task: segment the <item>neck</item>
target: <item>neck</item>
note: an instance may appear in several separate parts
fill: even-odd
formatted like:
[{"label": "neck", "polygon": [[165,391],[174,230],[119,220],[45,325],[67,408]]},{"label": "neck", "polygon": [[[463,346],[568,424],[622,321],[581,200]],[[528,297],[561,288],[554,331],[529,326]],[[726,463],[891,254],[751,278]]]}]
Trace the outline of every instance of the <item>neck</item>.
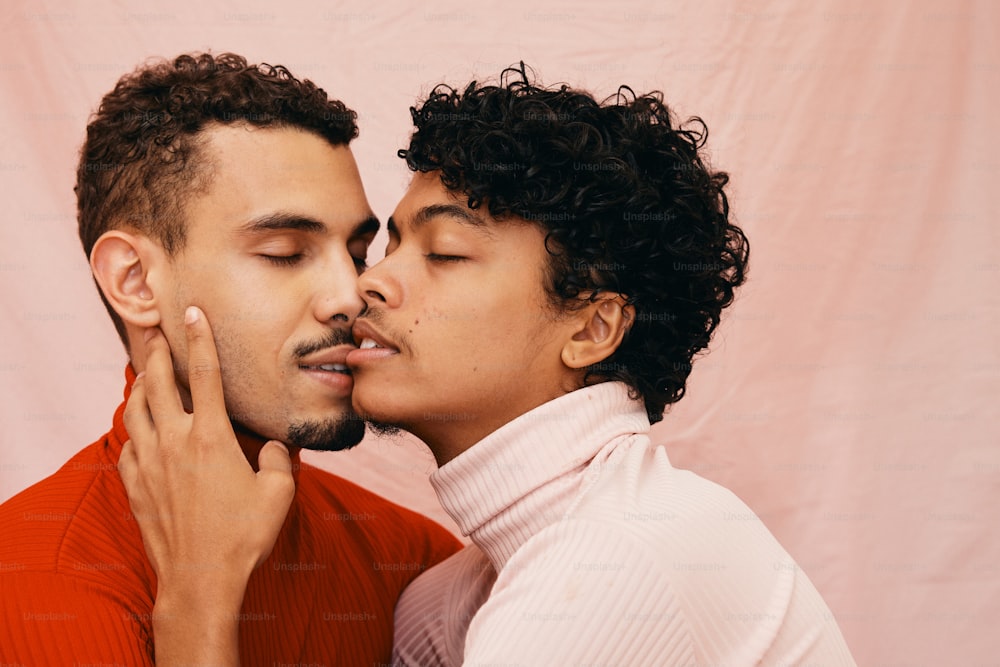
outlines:
[{"label": "neck", "polygon": [[495,404],[500,410],[484,414],[473,414],[460,409],[451,411],[444,409],[439,413],[425,416],[423,420],[413,423],[401,423],[396,425],[421,439],[432,452],[439,468],[443,466],[500,428],[540,406],[583,387],[582,375],[576,374],[565,377],[561,386],[526,395],[515,405],[510,402],[499,401]]},{"label": "neck", "polygon": [[443,466],[473,446],[503,424],[500,424],[495,428],[484,431],[481,435],[475,435],[479,431],[457,433],[452,430],[442,433],[438,429],[405,428],[412,433],[426,444],[433,454],[439,468]]},{"label": "neck", "polygon": [[478,435],[482,429],[466,428],[460,430],[453,425],[450,429],[443,424],[434,424],[428,421],[413,424],[409,423],[402,423],[380,422],[369,419],[368,423],[373,429],[376,434],[391,435],[399,429],[403,430],[417,438],[425,444],[434,456],[437,466],[441,467],[470,448],[495,428]]},{"label": "neck", "polygon": [[259,454],[266,441],[263,440],[256,436],[241,430],[234,424],[237,440],[247,460],[255,472],[259,471],[258,460]]},{"label": "neck", "polygon": [[514,414],[508,413],[477,416],[468,415],[466,419],[443,413],[416,423],[400,424],[399,426],[414,435],[425,443],[431,451],[439,468],[471,448],[497,430],[528,412],[559,396],[553,396],[545,400],[541,400]]}]

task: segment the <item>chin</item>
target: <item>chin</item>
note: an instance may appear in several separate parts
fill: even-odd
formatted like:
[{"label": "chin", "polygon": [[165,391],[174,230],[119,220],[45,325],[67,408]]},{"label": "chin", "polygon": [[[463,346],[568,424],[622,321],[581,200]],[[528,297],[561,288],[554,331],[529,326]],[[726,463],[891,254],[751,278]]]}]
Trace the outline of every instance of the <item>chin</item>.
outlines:
[{"label": "chin", "polygon": [[366,426],[374,435],[382,437],[395,436],[406,430],[398,424],[366,418]]},{"label": "chin", "polygon": [[284,442],[290,446],[313,451],[340,451],[349,449],[361,442],[365,433],[365,421],[353,413],[348,413],[332,419],[301,421],[291,424],[288,428]]},{"label": "chin", "polygon": [[379,436],[397,435],[400,431],[407,430],[398,418],[386,413],[384,400],[379,403],[383,410],[369,409],[364,400],[359,398],[357,390],[353,396],[353,409],[358,416],[372,433]]}]

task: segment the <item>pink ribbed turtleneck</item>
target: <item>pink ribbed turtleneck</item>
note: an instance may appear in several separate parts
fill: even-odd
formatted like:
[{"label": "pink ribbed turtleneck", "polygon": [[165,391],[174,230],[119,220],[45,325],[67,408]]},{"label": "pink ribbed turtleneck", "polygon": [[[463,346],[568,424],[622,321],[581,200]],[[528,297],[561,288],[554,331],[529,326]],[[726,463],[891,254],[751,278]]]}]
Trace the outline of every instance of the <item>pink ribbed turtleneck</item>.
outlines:
[{"label": "pink ribbed turtleneck", "polygon": [[418,666],[467,664],[556,665],[581,664],[622,665],[854,665],[834,618],[810,581],[748,507],[729,491],[692,473],[672,468],[663,448],[649,443],[649,422],[641,401],[632,401],[624,384],[604,383],[567,394],[512,420],[430,476],[441,503],[474,544],[419,577],[405,592],[396,611],[395,664]]}]

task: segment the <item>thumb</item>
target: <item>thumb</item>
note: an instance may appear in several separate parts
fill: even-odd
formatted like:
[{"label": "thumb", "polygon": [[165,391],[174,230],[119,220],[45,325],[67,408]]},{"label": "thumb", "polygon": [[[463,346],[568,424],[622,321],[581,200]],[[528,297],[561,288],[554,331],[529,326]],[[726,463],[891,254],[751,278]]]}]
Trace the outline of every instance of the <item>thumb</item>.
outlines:
[{"label": "thumb", "polygon": [[292,466],[289,452],[283,443],[275,440],[271,440],[265,444],[258,454],[258,466],[260,471],[268,470],[273,471],[286,472],[290,475]]},{"label": "thumb", "polygon": [[292,464],[288,450],[281,442],[271,440],[265,444],[258,454],[258,479],[266,483],[270,492],[274,494],[275,501],[290,505],[295,489],[292,473]]}]

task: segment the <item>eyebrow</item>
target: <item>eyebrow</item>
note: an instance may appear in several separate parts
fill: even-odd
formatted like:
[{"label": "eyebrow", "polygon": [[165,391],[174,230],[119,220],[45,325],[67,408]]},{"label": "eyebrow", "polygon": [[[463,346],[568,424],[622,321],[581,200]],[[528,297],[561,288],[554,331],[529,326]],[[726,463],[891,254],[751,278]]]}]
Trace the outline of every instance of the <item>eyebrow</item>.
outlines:
[{"label": "eyebrow", "polygon": [[377,233],[381,226],[380,221],[374,215],[370,215],[353,229],[350,235],[352,238]]},{"label": "eyebrow", "polygon": [[[480,231],[487,232],[488,228],[486,221],[481,216],[467,208],[456,204],[432,204],[419,209],[411,220],[411,226],[415,229],[425,225],[435,217],[451,217],[461,224],[475,228]],[[387,231],[398,234],[398,226],[394,218],[390,216],[387,222]]]},{"label": "eyebrow", "polygon": [[[285,212],[278,212],[265,215],[251,220],[240,227],[238,231],[242,234],[251,234],[285,230],[312,233],[321,233],[327,230],[326,224],[314,218],[298,214]],[[351,238],[376,233],[380,227],[380,222],[375,216],[370,215],[354,227],[350,233]]]}]

